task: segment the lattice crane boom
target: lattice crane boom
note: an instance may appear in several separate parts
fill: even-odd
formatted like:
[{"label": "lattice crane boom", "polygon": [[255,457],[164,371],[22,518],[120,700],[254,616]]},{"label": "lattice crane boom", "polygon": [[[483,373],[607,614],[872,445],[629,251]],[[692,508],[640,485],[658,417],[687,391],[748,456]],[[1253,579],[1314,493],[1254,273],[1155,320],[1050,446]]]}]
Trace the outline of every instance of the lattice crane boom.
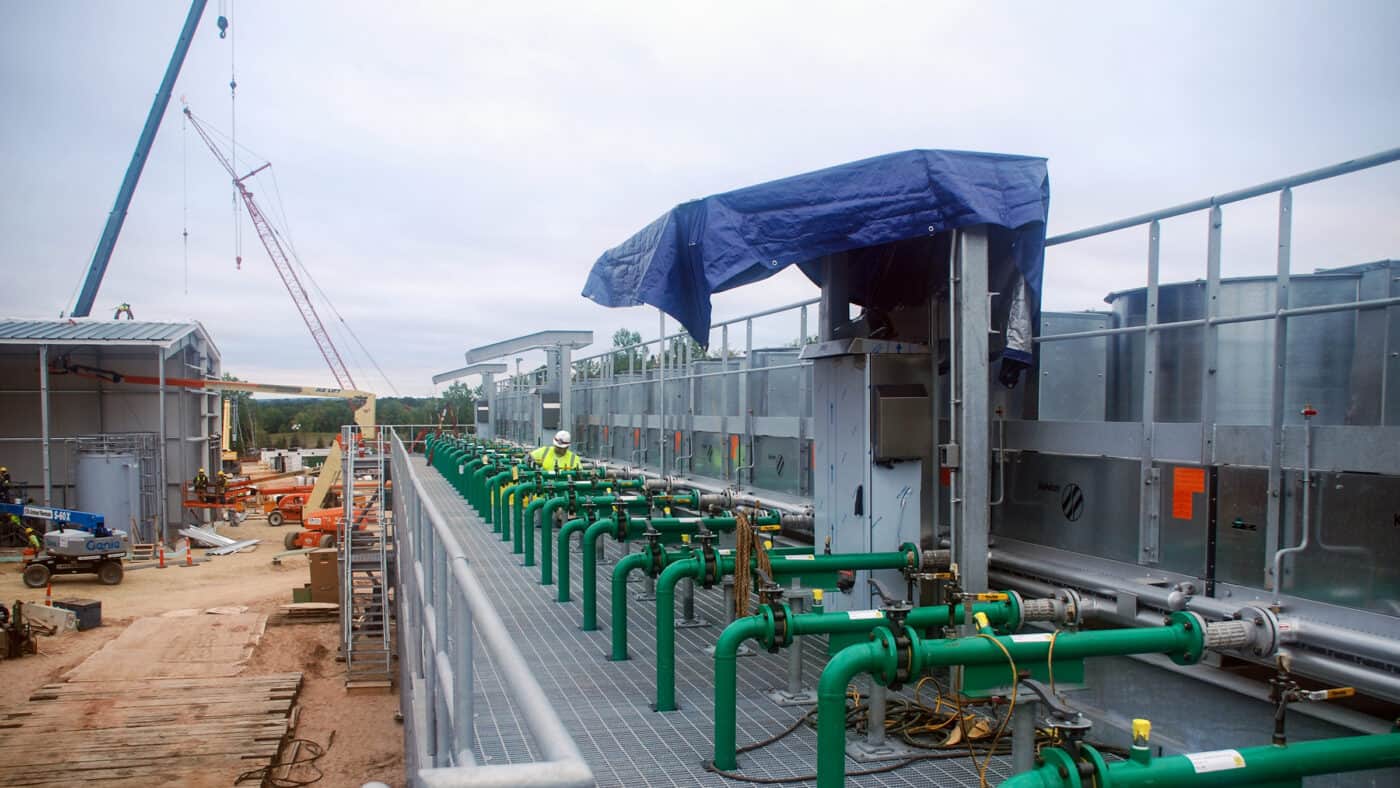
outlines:
[{"label": "lattice crane boom", "polygon": [[338,350],[329,335],[278,236],[255,201],[253,194],[245,185],[247,180],[271,165],[265,164],[240,177],[230,162],[187,106],[184,113],[195,130],[230,176],[240,195],[251,220],[283,283],[291,297],[320,352],[327,363],[340,388],[345,389],[357,389],[356,385]]}]

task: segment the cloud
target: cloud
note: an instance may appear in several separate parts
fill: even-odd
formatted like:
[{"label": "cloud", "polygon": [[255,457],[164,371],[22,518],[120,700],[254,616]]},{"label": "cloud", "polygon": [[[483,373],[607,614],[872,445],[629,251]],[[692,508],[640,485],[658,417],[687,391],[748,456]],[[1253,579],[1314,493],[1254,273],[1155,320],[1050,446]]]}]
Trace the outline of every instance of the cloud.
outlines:
[{"label": "cloud", "polygon": [[[242,222],[242,270],[235,270],[234,205],[227,178],[177,115],[180,95],[213,126],[230,130],[230,61],[236,53],[238,140],[275,164],[252,187],[266,211],[287,222],[302,260],[368,349],[405,393],[431,392],[430,375],[459,365],[465,348],[544,328],[591,328],[604,345],[618,326],[656,334],[653,309],[605,310],[577,296],[593,259],[679,201],[911,146],[981,149],[1049,156],[1052,181],[1052,233],[1088,226],[1394,146],[1400,56],[1389,40],[1400,18],[1394,3],[1075,4],[927,3],[570,4],[274,3],[243,0],[233,7],[234,38],[220,41],[208,13],[189,55],[99,297],[99,307],[129,300],[143,319],[199,318],[215,334],[227,368],[246,378],[326,384],[327,369],[245,218]],[[94,15],[82,2],[0,6],[0,165],[8,175],[0,200],[0,314],[55,316],[72,302],[187,6],[172,0]],[[1392,168],[1297,190],[1294,270],[1395,256],[1400,175]],[[1140,228],[1052,250],[1047,260],[1047,309],[1102,308],[1105,293],[1141,285],[1147,232]],[[1225,271],[1238,275],[1271,271],[1276,207],[1263,201],[1226,208]],[[1203,269],[1205,217],[1196,214],[1163,224],[1163,278],[1195,278]],[[816,290],[794,271],[716,298],[717,318],[813,297]],[[320,312],[363,386],[379,377],[323,303]],[[780,343],[796,326],[761,323],[756,343]]]}]

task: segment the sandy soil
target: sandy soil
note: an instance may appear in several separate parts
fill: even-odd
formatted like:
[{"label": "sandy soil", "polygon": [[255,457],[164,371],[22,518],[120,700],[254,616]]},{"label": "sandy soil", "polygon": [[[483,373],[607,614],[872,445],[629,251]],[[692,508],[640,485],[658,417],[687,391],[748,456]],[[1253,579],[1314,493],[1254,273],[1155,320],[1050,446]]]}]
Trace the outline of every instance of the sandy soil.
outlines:
[{"label": "sandy soil", "polygon": [[[166,569],[129,564],[123,584],[103,587],[92,574],[54,577],[53,598],[86,598],[102,600],[104,627],[40,640],[39,654],[0,663],[0,707],[24,702],[35,689],[60,677],[118,634],[135,619],[183,609],[241,605],[270,616],[291,599],[292,589],[309,581],[306,556],[285,557],[279,567],[270,563],[273,555],[282,551],[282,538],[290,526],[275,528],[252,516],[239,527],[221,527],[220,532],[237,539],[257,538],[265,540],[254,551],[227,556],[203,556],[203,550],[195,549],[196,567],[185,567],[170,559]],[[394,719],[398,706],[397,694],[346,695],[343,685],[343,665],[336,660],[340,632],[336,624],[269,626],[244,673],[250,675],[289,671],[303,671],[305,681],[298,700],[301,710],[296,735],[325,744],[334,729],[336,741],[318,765],[325,774],[318,786],[356,786],[374,779],[393,785],[403,785],[402,728]],[[42,604],[44,591],[25,588],[18,563],[0,565],[0,598],[7,604],[16,599]]]}]

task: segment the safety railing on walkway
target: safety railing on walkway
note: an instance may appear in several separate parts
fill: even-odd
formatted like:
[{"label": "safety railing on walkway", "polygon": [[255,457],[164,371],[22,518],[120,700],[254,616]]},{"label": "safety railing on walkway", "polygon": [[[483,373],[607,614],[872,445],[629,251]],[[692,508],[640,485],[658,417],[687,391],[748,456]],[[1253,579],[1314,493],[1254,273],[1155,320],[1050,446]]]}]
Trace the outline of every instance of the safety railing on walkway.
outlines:
[{"label": "safety railing on walkway", "polygon": [[[427,494],[424,483],[397,431],[390,429],[394,488],[394,539],[399,581],[400,704],[405,726],[406,767],[410,785],[443,788],[462,786],[515,786],[554,788],[595,785],[593,775],[516,646],[450,527],[450,521]],[[478,648],[484,648],[543,759],[536,762],[504,765],[479,765],[473,728],[474,660]]]}]

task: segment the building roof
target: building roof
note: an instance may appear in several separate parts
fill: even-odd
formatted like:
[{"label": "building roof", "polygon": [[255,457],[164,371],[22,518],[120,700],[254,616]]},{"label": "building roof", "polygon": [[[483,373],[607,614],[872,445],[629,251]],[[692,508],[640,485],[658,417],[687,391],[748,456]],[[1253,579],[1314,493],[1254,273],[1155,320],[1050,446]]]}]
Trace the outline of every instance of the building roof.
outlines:
[{"label": "building roof", "polygon": [[92,319],[32,320],[8,318],[0,318],[0,345],[26,345],[37,344],[172,347],[193,333],[199,335],[213,348],[212,340],[201,324],[196,321],[178,323]]}]

